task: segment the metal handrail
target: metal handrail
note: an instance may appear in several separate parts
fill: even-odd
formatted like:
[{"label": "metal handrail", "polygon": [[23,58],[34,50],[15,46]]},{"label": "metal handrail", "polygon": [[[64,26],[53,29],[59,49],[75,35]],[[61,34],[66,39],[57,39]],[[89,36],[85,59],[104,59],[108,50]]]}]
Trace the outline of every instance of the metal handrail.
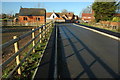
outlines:
[{"label": "metal handrail", "polygon": [[[18,52],[17,52],[13,55],[7,60],[1,64],[0,65],[1,68],[3,68],[13,60],[15,59],[17,55],[18,55],[28,46],[41,34],[44,36],[45,34],[46,36],[46,32],[43,32],[47,30],[47,28],[51,27],[53,25],[49,25],[49,27],[45,27],[45,29],[44,29],[31,40],[24,46],[21,48],[20,48]],[[40,29],[41,28],[42,28],[47,25],[50,24],[52,24],[50,23],[52,22],[48,23],[42,26],[37,28],[38,29],[32,30],[32,31],[25,34],[21,36],[6,43],[2,45],[0,45],[0,48],[5,48],[15,43],[16,42],[17,42],[22,39],[26,37],[36,31]],[[32,48],[32,49],[29,50],[29,51],[26,55],[21,61],[9,74],[7,78],[10,78],[12,75],[21,65],[30,54],[32,51],[40,41],[42,38],[40,38],[37,42]],[[44,34],[43,35],[43,33],[44,33]]]}]

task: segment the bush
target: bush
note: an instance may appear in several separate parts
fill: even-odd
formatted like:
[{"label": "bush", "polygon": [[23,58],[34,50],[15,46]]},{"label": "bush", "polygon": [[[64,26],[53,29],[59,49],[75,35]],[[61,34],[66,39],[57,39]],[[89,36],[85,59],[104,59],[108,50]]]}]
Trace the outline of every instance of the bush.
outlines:
[{"label": "bush", "polygon": [[120,22],[120,17],[115,17],[111,20],[114,22]]}]

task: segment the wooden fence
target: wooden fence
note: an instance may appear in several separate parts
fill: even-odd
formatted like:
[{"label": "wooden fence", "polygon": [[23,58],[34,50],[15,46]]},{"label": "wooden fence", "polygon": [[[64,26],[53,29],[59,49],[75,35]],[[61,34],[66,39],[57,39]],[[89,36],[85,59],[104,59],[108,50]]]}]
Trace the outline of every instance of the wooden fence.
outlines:
[{"label": "wooden fence", "polygon": [[19,22],[14,22],[11,20],[7,20],[9,21],[2,21],[1,24],[3,26],[41,26],[43,24],[45,23],[37,22],[21,22],[23,23]]},{"label": "wooden fence", "polygon": [[[14,67],[14,70],[13,68],[9,74],[8,74],[7,78],[11,78],[12,76],[15,72],[16,71],[19,73],[17,74],[22,74],[21,69],[20,70],[21,65],[25,62],[26,59],[32,52],[35,53],[35,48],[38,43],[42,43],[42,40],[46,38],[46,35],[49,35],[48,39],[47,40],[48,42],[50,35],[51,34],[49,34],[51,29],[52,29],[53,25],[53,22],[49,22],[51,23],[48,23],[39,27],[35,29],[32,29],[32,31],[20,36],[21,37],[14,36],[13,38],[15,39],[10,40],[10,41],[5,43],[1,45],[0,46],[1,49],[4,48],[10,47],[9,46],[14,44],[15,52],[11,57],[1,64],[0,65],[1,70],[2,69],[6,68],[4,67],[6,66],[15,59],[16,59],[16,63],[18,64]],[[28,36],[31,35],[32,33],[32,39],[21,48],[19,50],[18,41],[19,41]],[[20,58],[19,60],[20,54],[24,49],[30,45],[31,44],[33,44],[31,49],[27,52],[26,56],[23,57],[21,61]],[[35,34],[36,31],[40,31],[39,32],[36,36]],[[39,37],[38,41],[35,43],[35,39],[38,38]]]},{"label": "wooden fence", "polygon": [[106,26],[111,27],[114,29],[116,29],[120,28],[120,22],[116,22],[104,21],[100,21],[101,24]]}]

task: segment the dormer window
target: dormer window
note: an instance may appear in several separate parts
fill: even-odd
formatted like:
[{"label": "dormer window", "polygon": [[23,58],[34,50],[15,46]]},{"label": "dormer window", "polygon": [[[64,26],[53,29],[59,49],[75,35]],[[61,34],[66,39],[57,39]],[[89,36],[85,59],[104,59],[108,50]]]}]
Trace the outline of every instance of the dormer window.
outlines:
[{"label": "dormer window", "polygon": [[23,20],[27,21],[27,17],[23,17]]}]

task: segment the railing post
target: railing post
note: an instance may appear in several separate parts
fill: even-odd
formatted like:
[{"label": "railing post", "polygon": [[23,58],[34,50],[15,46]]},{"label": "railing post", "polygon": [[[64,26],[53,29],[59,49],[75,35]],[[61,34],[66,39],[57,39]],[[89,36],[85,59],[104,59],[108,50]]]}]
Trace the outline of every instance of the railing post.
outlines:
[{"label": "railing post", "polygon": [[[34,37],[35,39],[35,32],[32,32],[32,40]],[[33,48],[35,45],[35,40],[33,40],[33,43],[32,41],[33,44]],[[33,49],[33,53],[35,53],[35,49]],[[35,29],[33,27],[32,31]]]},{"label": "railing post", "polygon": [[[17,51],[18,53],[19,48],[18,50],[18,42],[14,43],[15,54]],[[16,61],[17,65],[20,63],[19,54],[16,58]],[[21,70],[19,66],[18,70],[18,74],[22,75],[21,74]],[[18,36],[13,36],[13,39],[16,39],[17,37]]]},{"label": "railing post", "polygon": [[50,27],[48,23],[47,29],[47,33],[51,32],[50,31]]},{"label": "railing post", "polygon": [[51,22],[49,25],[48,31],[49,30],[50,33],[51,26]]},{"label": "railing post", "polygon": [[[43,31],[44,29],[43,34],[43,40],[46,40],[45,39],[45,34],[46,36],[45,31],[45,26],[43,26]],[[43,42],[44,42],[45,41],[43,41]]]},{"label": "railing post", "polygon": [[42,35],[41,31],[42,33],[42,28],[40,28],[39,31],[39,33],[41,33],[39,37],[40,37],[40,43],[42,43]]},{"label": "railing post", "polygon": [[48,40],[48,37],[47,39],[48,35],[48,25],[50,24],[47,24],[46,27],[46,40]]}]

